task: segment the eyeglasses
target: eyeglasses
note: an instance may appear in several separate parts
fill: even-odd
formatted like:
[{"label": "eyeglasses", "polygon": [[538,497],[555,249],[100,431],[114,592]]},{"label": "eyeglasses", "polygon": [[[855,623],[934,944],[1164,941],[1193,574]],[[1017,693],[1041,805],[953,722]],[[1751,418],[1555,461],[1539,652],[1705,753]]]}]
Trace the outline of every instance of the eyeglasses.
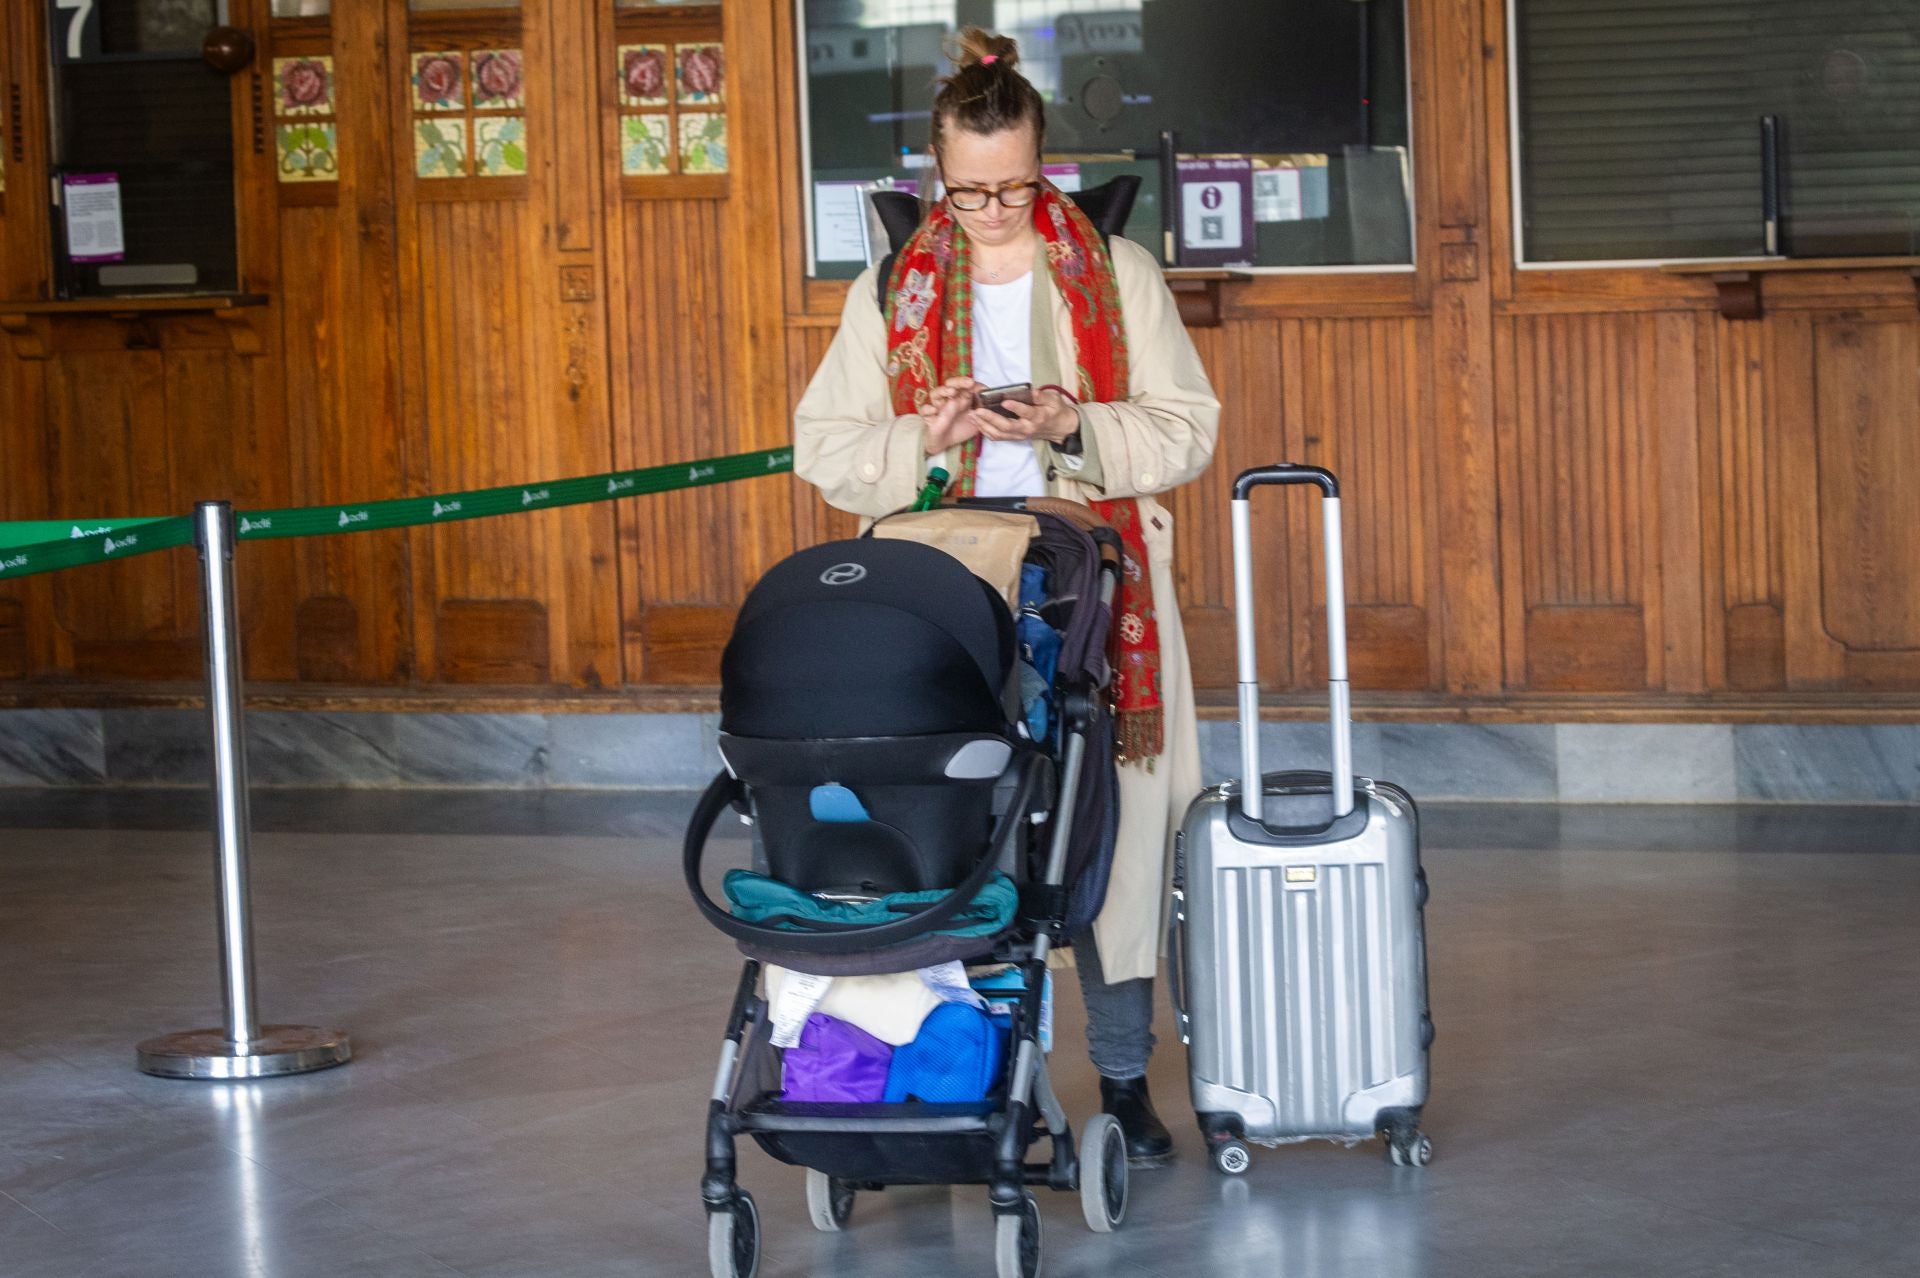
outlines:
[{"label": "eyeglasses", "polygon": [[948,187],[946,194],[951,207],[963,211],[979,211],[985,209],[995,198],[1007,209],[1027,207],[1035,201],[1041,185],[1037,180],[1007,184],[994,190],[965,187]]}]

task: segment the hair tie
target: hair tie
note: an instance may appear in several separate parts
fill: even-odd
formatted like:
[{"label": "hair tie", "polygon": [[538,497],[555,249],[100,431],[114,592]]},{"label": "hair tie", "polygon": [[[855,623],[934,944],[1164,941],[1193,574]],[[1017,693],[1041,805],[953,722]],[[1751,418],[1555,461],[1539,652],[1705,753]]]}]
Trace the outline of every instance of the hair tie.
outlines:
[{"label": "hair tie", "polygon": [[979,61],[980,65],[987,66],[995,64],[999,60],[999,55],[995,54],[986,54],[981,57]]}]

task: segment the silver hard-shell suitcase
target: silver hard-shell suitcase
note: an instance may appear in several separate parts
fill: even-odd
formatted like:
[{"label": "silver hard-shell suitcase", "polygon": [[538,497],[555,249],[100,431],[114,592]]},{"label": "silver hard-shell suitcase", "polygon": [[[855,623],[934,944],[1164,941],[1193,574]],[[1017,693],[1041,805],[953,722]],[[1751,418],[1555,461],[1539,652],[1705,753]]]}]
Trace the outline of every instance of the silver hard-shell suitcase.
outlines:
[{"label": "silver hard-shell suitcase", "polygon": [[[1385,782],[1353,777],[1344,624],[1344,589],[1337,480],[1325,469],[1285,463],[1246,471],[1235,480],[1232,507],[1242,778],[1206,789],[1190,806],[1177,841],[1169,950],[1174,1002],[1188,1051],[1193,1106],[1217,1169],[1238,1175],[1250,1165],[1248,1146],[1326,1139],[1352,1144],[1380,1134],[1395,1165],[1425,1166],[1432,1147],[1418,1126],[1428,1091],[1428,1051],[1433,1031],[1427,999],[1423,911],[1428,887],[1419,863],[1416,807],[1405,792]],[[1323,495],[1333,771],[1261,774],[1248,501],[1255,486],[1316,485]]]}]

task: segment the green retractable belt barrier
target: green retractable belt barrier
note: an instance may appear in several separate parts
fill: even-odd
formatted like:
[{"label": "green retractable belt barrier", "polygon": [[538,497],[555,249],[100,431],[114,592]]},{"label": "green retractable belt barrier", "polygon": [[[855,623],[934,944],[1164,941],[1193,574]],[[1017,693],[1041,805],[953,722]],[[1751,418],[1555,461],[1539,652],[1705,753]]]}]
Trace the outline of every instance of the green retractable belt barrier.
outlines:
[{"label": "green retractable belt barrier", "polygon": [[[312,536],[441,523],[602,501],[696,487],[792,471],[792,448],[780,448],[717,458],[537,483],[353,504],[235,512],[235,531],[239,540]],[[140,520],[38,521],[0,525],[0,580],[145,553],[193,542],[192,523],[186,516]]]}]

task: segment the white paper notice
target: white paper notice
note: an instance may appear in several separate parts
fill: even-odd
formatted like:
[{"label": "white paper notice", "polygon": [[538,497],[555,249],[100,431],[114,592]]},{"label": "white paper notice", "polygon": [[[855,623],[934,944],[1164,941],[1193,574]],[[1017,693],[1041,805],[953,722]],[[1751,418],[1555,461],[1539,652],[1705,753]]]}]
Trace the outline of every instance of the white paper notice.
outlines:
[{"label": "white paper notice", "polygon": [[1295,168],[1255,169],[1253,176],[1255,222],[1266,223],[1303,220],[1305,216],[1300,169]]},{"label": "white paper notice", "polygon": [[64,177],[63,188],[68,257],[75,262],[119,261],[125,257],[125,247],[120,188],[116,174],[74,174]]},{"label": "white paper notice", "polygon": [[814,185],[814,255],[817,262],[866,262],[868,257],[865,227],[864,183],[817,181]]}]

